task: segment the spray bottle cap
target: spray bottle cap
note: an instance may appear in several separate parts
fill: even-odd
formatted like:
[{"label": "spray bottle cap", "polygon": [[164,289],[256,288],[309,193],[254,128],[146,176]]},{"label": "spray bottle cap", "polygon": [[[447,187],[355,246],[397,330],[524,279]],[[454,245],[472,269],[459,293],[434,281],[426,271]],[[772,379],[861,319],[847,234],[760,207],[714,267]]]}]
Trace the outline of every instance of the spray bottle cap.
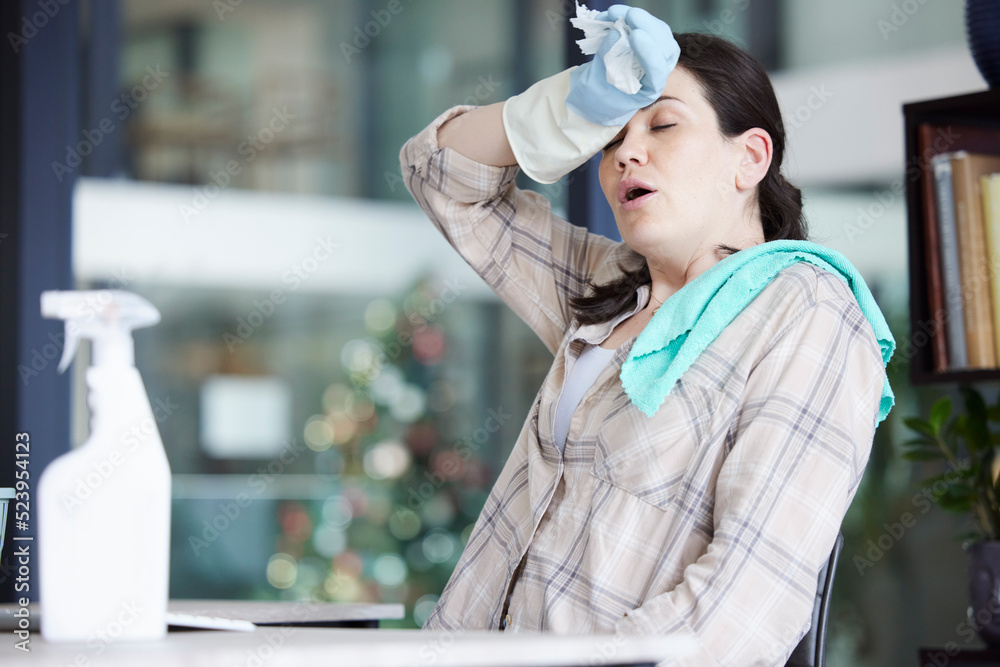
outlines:
[{"label": "spray bottle cap", "polygon": [[160,315],[157,309],[145,299],[133,293],[119,290],[98,290],[94,291],[44,291],[41,296],[41,310],[43,317],[67,320],[63,353],[58,369],[60,373],[66,369],[75,355],[80,338],[87,337],[93,341],[93,365],[134,365],[134,347],[131,333],[133,329],[149,326],[160,322]]}]

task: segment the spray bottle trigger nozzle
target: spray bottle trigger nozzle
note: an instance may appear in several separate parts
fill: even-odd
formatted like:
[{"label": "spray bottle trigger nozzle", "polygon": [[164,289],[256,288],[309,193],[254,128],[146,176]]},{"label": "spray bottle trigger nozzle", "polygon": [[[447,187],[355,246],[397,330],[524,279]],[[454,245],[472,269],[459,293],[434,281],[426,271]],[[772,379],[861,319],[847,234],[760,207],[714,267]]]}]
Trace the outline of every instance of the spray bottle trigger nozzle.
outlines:
[{"label": "spray bottle trigger nozzle", "polygon": [[68,324],[67,323],[63,353],[61,357],[59,365],[57,369],[58,373],[63,373],[72,361],[78,348],[79,340],[78,336],[70,333]]}]

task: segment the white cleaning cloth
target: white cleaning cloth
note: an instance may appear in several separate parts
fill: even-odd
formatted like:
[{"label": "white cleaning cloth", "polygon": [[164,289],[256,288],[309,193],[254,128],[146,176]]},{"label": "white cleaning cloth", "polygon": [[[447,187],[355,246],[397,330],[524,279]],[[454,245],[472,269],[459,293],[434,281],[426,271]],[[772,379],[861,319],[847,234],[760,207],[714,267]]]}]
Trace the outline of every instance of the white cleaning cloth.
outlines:
[{"label": "white cleaning cloth", "polygon": [[623,18],[614,21],[600,20],[595,18],[600,12],[596,10],[591,10],[577,2],[576,6],[577,16],[570,19],[571,24],[584,32],[584,38],[576,41],[584,55],[591,55],[597,52],[608,31],[615,30],[622,36],[604,56],[607,83],[628,94],[634,94],[641,89],[640,80],[645,73],[633,52],[627,38],[631,30]]}]

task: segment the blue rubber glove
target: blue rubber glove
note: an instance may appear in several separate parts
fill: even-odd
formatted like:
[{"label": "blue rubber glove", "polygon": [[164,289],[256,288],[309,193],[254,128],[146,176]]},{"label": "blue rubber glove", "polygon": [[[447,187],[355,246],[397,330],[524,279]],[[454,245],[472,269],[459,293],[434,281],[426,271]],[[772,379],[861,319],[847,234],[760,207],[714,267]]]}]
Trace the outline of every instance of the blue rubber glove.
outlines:
[{"label": "blue rubber glove", "polygon": [[566,99],[566,105],[581,117],[604,126],[622,126],[640,109],[654,102],[661,95],[669,74],[675,67],[680,54],[680,49],[668,25],[642,9],[621,5],[614,5],[597,17],[611,22],[623,17],[631,31],[628,37],[630,47],[644,71],[640,90],[634,94],[627,94],[608,83],[603,57],[622,36],[614,29],[608,33],[592,60],[574,69],[571,74],[570,91]]}]

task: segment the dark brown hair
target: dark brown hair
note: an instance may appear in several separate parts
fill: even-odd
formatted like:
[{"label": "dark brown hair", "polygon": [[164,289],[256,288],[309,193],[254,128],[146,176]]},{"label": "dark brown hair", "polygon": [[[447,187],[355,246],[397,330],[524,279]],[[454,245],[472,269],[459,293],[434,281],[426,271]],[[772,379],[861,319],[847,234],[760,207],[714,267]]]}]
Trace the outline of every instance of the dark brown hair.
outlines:
[{"label": "dark brown hair", "polygon": [[[676,33],[674,37],[680,47],[679,65],[695,77],[717,117],[720,133],[727,138],[735,137],[752,128],[763,128],[772,138],[772,162],[763,180],[758,184],[752,205],[759,206],[765,241],[782,240],[807,240],[806,224],[802,214],[801,191],[788,182],[780,173],[785,147],[785,131],[779,106],[766,71],[753,57],[735,45],[715,35],[696,33]],[[593,289],[592,294],[572,297],[569,301],[579,322],[584,325],[605,322],[635,306],[637,287],[652,282],[647,262],[643,260],[641,266],[631,269],[617,263],[624,276],[603,285],[587,282]],[[737,248],[721,245],[716,248],[727,255],[737,252]]]}]

